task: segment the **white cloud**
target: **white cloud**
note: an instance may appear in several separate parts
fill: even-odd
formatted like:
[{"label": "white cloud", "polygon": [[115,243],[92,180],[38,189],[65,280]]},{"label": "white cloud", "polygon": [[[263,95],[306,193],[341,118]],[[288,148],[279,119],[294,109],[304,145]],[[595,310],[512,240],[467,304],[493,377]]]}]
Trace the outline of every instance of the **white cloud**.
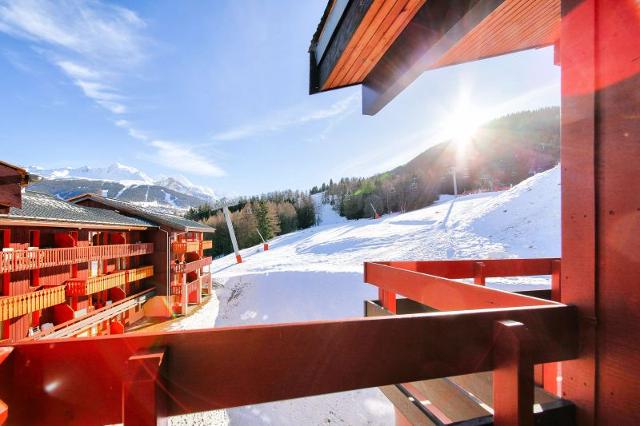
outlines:
[{"label": "white cloud", "polygon": [[143,141],[148,141],[150,138],[146,132],[141,131],[133,126],[129,121],[122,119],[115,121],[115,125],[126,130],[131,137]]},{"label": "white cloud", "polygon": [[146,25],[134,12],[119,6],[107,4],[97,0],[65,0],[58,2],[40,0],[0,1],[0,31],[33,43],[35,49],[61,69],[85,95],[97,104],[114,114],[122,114],[128,111],[125,98],[116,88],[116,83],[121,74],[130,70],[142,62],[144,58],[143,49],[146,41],[139,32]]},{"label": "white cloud", "polygon": [[[136,13],[126,8],[105,3],[99,0],[62,0],[55,2],[40,0],[0,0],[0,32],[28,41],[37,52],[60,69],[84,95],[109,112],[120,117],[136,105],[118,89],[120,80],[129,76],[146,58],[144,51],[149,42],[140,32],[147,25]],[[145,155],[146,159],[173,170],[205,176],[222,176],[226,173],[215,164],[192,151],[191,147],[179,143],[153,139],[146,133],[124,118],[114,120],[115,125],[127,131],[130,137],[142,141],[149,150],[153,150],[153,155]]]},{"label": "white cloud", "polygon": [[73,78],[80,79],[100,79],[100,74],[93,70],[75,63],[68,60],[62,60],[57,62],[57,65],[68,75]]},{"label": "white cloud", "polygon": [[195,174],[204,176],[217,177],[224,176],[226,173],[222,169],[205,158],[200,154],[193,152],[189,147],[171,142],[159,140],[150,141],[150,146],[156,149],[154,155],[148,157],[149,160],[168,168],[182,172]]},{"label": "white cloud", "polygon": [[140,60],[143,56],[141,46],[142,38],[137,31],[146,25],[135,13],[122,7],[108,4],[95,0],[66,0],[55,2],[40,0],[8,0],[0,3],[0,31],[41,44],[54,46],[102,61],[125,61],[129,63],[134,60]]},{"label": "white cloud", "polygon": [[264,133],[281,131],[287,128],[315,121],[319,121],[338,117],[348,113],[354,111],[359,99],[355,93],[349,96],[340,100],[325,108],[312,111],[308,113],[300,113],[300,108],[278,113],[270,117],[258,121],[254,123],[241,126],[214,134],[212,138],[218,141],[226,141],[243,139]]}]

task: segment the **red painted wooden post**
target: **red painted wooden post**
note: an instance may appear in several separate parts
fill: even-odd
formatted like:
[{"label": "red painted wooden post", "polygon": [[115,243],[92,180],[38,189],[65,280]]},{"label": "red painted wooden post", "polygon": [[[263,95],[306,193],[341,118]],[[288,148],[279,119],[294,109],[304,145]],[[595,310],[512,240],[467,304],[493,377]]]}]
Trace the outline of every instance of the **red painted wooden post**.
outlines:
[{"label": "red painted wooden post", "polygon": [[390,312],[395,313],[397,312],[396,295],[395,293],[379,288],[378,295],[379,293],[379,300],[381,305]]},{"label": "red painted wooden post", "polygon": [[164,348],[154,352],[144,352],[132,356],[128,358],[126,377],[123,384],[122,401],[122,417],[124,426],[147,426],[168,424],[165,409],[165,402],[159,384],[161,367],[165,353]]},{"label": "red painted wooden post", "polygon": [[475,262],[474,265],[474,283],[479,285],[483,285],[484,286],[486,282],[485,273],[485,264],[482,262]]},{"label": "red painted wooden post", "polygon": [[[10,273],[3,273],[2,276],[2,295],[7,296],[11,295],[11,284]],[[2,339],[8,339],[11,337],[10,326],[11,322],[8,318],[7,320],[3,322],[0,337]],[[3,241],[2,248],[10,248],[11,234],[11,229],[3,229]],[[15,269],[15,255],[12,260],[13,265]]]},{"label": "red painted wooden post", "polygon": [[493,380],[493,392],[494,426],[533,426],[534,379],[533,375],[532,344],[530,335],[526,327],[520,322],[505,320],[507,321],[496,321],[494,331],[494,346],[493,357],[494,361]]},{"label": "red painted wooden post", "polygon": [[[8,418],[8,408],[7,404],[0,400],[0,425],[4,425]],[[0,350],[0,364],[10,355],[13,350],[13,347],[2,347]]]},{"label": "red painted wooden post", "polygon": [[[562,396],[562,387],[559,378],[561,370],[561,363],[549,363],[543,364],[543,383],[544,389],[553,394],[560,397]],[[561,298],[561,260],[551,260],[551,296],[552,300],[560,302]]]}]

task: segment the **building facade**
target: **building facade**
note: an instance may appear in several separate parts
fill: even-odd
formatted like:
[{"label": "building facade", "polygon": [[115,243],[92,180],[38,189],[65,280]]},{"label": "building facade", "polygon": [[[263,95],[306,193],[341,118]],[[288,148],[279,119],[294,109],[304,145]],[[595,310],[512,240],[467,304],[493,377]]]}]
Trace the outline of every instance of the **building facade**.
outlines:
[{"label": "building facade", "polygon": [[[202,292],[211,293],[211,274],[202,270],[210,265],[212,259],[203,257],[204,250],[211,247],[211,242],[204,241],[202,233],[194,229],[200,224],[173,228],[139,215],[122,213],[103,204],[98,209],[89,196],[72,203],[44,194],[23,190],[31,178],[25,170],[0,162],[0,341],[8,343],[26,339],[100,335],[126,332],[127,327],[149,316],[171,317],[172,312],[186,314],[188,303],[202,303]],[[148,313],[146,302],[159,297],[153,304],[167,307]],[[181,218],[165,214],[164,221],[180,223]]]},{"label": "building facade", "polygon": [[185,218],[145,208],[126,202],[94,194],[85,194],[69,200],[78,205],[105,210],[110,210],[129,217],[148,221],[156,225],[159,231],[155,240],[157,247],[164,247],[162,256],[156,256],[156,262],[159,266],[168,261],[170,268],[163,268],[161,276],[156,280],[158,295],[168,295],[174,311],[185,315],[189,304],[200,304],[202,300],[202,294],[212,294],[212,283],[211,274],[209,268],[213,259],[209,256],[205,256],[204,251],[212,248],[212,240],[205,240],[205,234],[214,232],[213,228]]}]

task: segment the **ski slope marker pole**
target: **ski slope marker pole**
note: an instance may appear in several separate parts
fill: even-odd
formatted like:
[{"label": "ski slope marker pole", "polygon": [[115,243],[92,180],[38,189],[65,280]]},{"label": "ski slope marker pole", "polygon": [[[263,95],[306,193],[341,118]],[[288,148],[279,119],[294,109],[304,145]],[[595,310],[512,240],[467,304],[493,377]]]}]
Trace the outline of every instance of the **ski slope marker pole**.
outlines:
[{"label": "ski slope marker pole", "polygon": [[229,232],[237,262],[238,263],[242,263],[242,259],[239,250],[231,218],[231,215],[227,206],[223,206],[223,211]]}]

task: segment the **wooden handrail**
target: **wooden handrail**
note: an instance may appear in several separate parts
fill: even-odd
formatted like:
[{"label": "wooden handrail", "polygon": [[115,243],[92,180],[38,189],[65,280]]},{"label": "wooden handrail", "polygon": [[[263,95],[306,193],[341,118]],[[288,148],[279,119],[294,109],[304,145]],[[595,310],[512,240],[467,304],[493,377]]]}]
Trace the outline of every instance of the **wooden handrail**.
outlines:
[{"label": "wooden handrail", "polygon": [[155,288],[149,288],[120,300],[90,312],[83,316],[72,319],[48,329],[44,330],[23,340],[36,340],[70,326],[84,320],[123,304],[131,300],[136,299],[149,294],[155,294]]},{"label": "wooden handrail", "polygon": [[180,273],[186,273],[195,271],[202,268],[202,267],[210,265],[212,262],[212,257],[205,257],[205,258],[186,263],[172,263],[171,266],[173,272]]},{"label": "wooden handrail", "polygon": [[[13,422],[18,424],[63,423],[70,411],[77,419],[90,418],[93,423],[107,424],[122,422],[122,399],[118,395],[107,398],[71,398],[60,404],[59,394],[42,392],[43,380],[26,380],[18,372],[29,372],[29,377],[53,377],[63,383],[66,391],[91,395],[112,395],[114,389],[120,389],[127,376],[127,360],[134,354],[165,348],[169,354],[158,388],[166,402],[166,415],[174,415],[408,382],[486,371],[494,369],[493,355],[496,345],[494,330],[496,321],[510,320],[521,322],[528,328],[534,341],[531,361],[535,364],[576,358],[578,351],[578,315],[574,306],[548,305],[522,308],[418,314],[414,315],[250,326],[167,332],[133,333],[97,338],[43,340],[15,344],[10,361],[0,364],[0,376],[9,378],[0,382],[0,397],[12,410]],[[317,347],[332,347],[338,349],[319,354]],[[318,374],[317,364],[322,362],[322,374]],[[38,404],[33,404],[33,395],[39,395]]]},{"label": "wooden handrail", "polygon": [[[197,287],[198,283],[203,277],[194,280],[186,284],[187,293],[189,294],[197,290]],[[178,296],[182,294],[182,289],[183,285],[181,284],[175,284],[175,283],[171,285],[171,295],[178,295]]]},{"label": "wooden handrail", "polygon": [[5,273],[72,264],[97,260],[105,260],[114,258],[136,256],[153,253],[154,248],[153,243],[136,243],[134,244],[123,244],[91,246],[39,249],[35,249],[4,251],[0,252],[0,273]]},{"label": "wooden handrail", "polygon": [[153,266],[144,266],[144,267],[122,271],[106,275],[102,275],[85,279],[71,279],[66,282],[66,293],[67,297],[92,294],[132,282],[151,277],[154,275],[154,271]]},{"label": "wooden handrail", "polygon": [[555,302],[485,287],[481,285],[465,283],[453,279],[474,278],[474,282],[481,284],[485,277],[548,275],[553,275],[558,266],[560,259],[502,259],[496,260],[415,261],[387,262],[365,262],[364,281],[379,287],[379,295],[384,307],[395,313],[395,296],[399,294],[436,309],[445,311],[505,307],[531,306],[551,304]]},{"label": "wooden handrail", "polygon": [[62,285],[42,290],[39,290],[23,294],[12,296],[0,297],[0,321],[6,320],[24,315],[56,305],[65,302],[65,286]]},{"label": "wooden handrail", "polygon": [[172,250],[174,254],[183,254],[189,252],[198,252],[202,250],[211,249],[213,246],[213,242],[210,240],[194,240],[192,241],[176,241],[172,243]]}]

